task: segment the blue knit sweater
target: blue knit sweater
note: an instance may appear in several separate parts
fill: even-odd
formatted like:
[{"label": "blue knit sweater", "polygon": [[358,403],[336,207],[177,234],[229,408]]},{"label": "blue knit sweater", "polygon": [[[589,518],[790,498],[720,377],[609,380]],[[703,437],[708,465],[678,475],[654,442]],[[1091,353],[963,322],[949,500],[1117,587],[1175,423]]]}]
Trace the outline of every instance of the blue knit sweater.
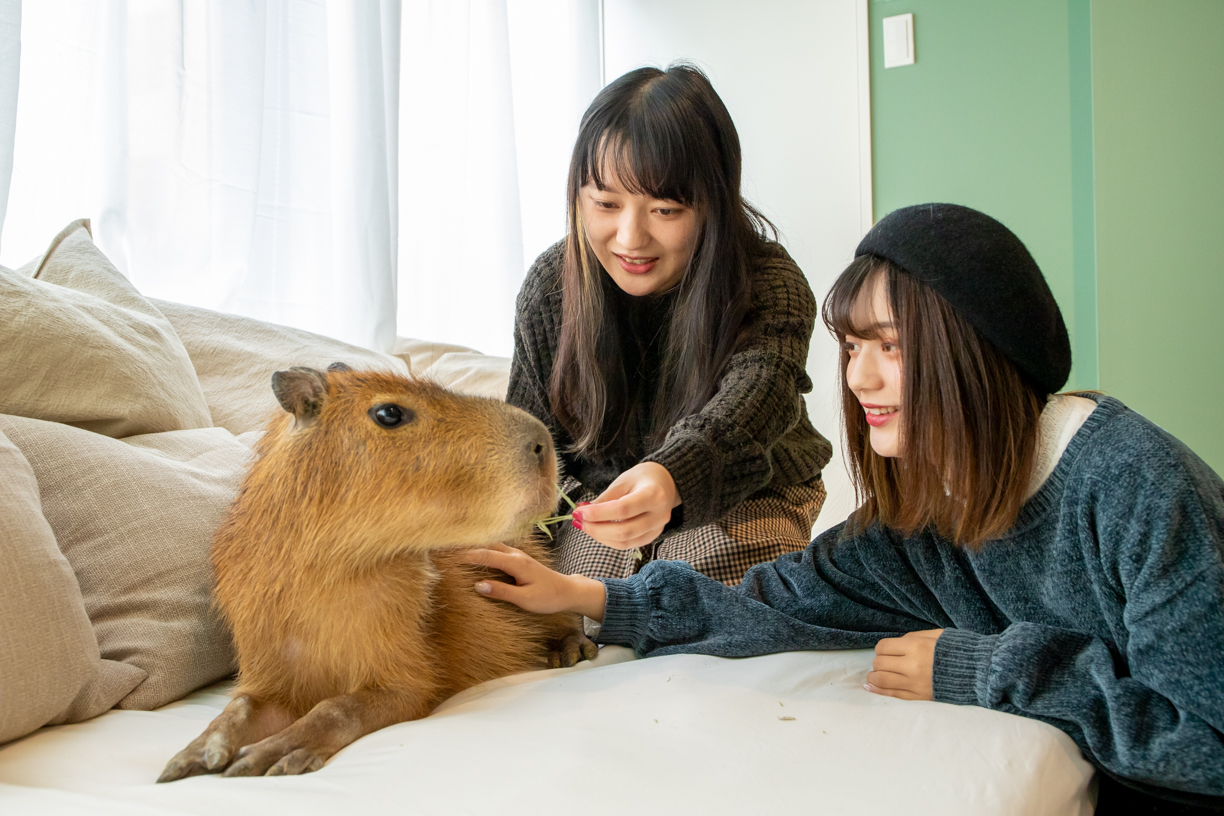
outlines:
[{"label": "blue knit sweater", "polygon": [[729,588],[700,575],[681,562],[653,562],[629,580],[606,580],[607,604],[599,641],[631,646],[640,656],[680,653],[745,656],[792,650],[865,648],[906,631],[945,628],[935,650],[933,682],[936,701],[976,705],[1046,721],[1068,733],[1094,765],[1133,786],[1163,795],[1175,790],[1224,797],[1224,482],[1184,445],[1113,398],[1097,397],[1098,405],[1068,445],[1050,477],[1027,503],[1010,533],[976,551],[960,548],[930,532],[906,538],[878,526],[839,542],[840,525],[817,538],[808,549],[750,569],[740,587]]}]

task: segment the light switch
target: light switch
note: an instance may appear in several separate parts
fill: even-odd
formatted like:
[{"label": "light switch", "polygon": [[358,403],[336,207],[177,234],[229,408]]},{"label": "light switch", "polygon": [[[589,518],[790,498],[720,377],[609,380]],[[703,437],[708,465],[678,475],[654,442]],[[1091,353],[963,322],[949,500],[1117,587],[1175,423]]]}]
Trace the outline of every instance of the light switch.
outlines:
[{"label": "light switch", "polygon": [[914,64],[915,60],[914,41],[914,30],[913,13],[888,17],[883,19],[884,67],[889,68]]}]

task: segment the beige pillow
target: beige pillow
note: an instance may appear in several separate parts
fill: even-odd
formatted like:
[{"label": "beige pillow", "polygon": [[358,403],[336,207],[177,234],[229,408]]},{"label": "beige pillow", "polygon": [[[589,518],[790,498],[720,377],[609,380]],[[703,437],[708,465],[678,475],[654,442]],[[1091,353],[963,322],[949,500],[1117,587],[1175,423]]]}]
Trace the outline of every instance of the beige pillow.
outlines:
[{"label": "beige pillow", "polygon": [[441,357],[446,354],[453,353],[478,353],[469,347],[411,338],[397,337],[392,353],[407,363],[411,371],[418,375],[429,367]]},{"label": "beige pillow", "polygon": [[212,421],[186,351],[168,321],[128,283],[93,244],[86,219],[69,225],[53,242],[43,258],[17,272],[0,267],[0,412],[65,423],[116,438],[150,432],[209,427]]},{"label": "beige pillow", "polygon": [[135,666],[102,659],[74,573],[58,548],[52,530],[42,515],[38,485],[31,467],[17,448],[0,432],[0,743],[17,738],[49,723],[76,722],[106,711],[146,678],[144,672]]},{"label": "beige pillow", "polygon": [[271,388],[271,373],[294,366],[305,366],[322,369],[334,362],[341,361],[356,369],[378,369],[406,375],[410,372],[403,360],[309,332],[243,317],[155,299],[154,304],[169,320],[186,347],[205,395],[214,425],[239,434],[263,428],[270,416],[280,411]]},{"label": "beige pillow", "polygon": [[397,338],[393,353],[407,362],[414,375],[432,380],[457,392],[469,395],[504,400],[507,392],[511,359],[481,353],[465,347],[405,338]]},{"label": "beige pillow", "polygon": [[208,558],[213,534],[235,494],[251,450],[223,429],[199,429],[138,436],[120,441],[64,425],[20,417],[0,416],[0,430],[21,450],[37,478],[44,515],[75,575],[103,658],[131,664],[149,675],[119,702],[119,708],[152,709],[233,672],[234,656],[226,628],[211,607],[212,573]]},{"label": "beige pillow", "polygon": [[509,379],[510,359],[483,354],[476,352],[453,352],[442,355],[419,375],[439,383],[459,393],[505,401]]}]

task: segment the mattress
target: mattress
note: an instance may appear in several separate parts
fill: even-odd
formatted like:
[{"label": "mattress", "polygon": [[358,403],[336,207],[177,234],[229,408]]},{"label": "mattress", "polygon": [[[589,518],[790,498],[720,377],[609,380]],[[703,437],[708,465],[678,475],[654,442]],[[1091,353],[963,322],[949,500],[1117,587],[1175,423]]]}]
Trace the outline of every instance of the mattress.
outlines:
[{"label": "mattress", "polygon": [[879,697],[861,687],[872,658],[871,651],[799,652],[740,659],[685,655],[636,660],[628,649],[604,646],[596,660],[568,669],[532,672],[486,683],[454,697],[425,719],[393,726],[366,736],[337,754],[322,770],[305,776],[234,779],[206,776],[160,785],[153,783],[166,762],[199,733],[227,702],[228,683],[216,684],[153,712],[114,710],[85,723],[45,728],[0,748],[0,812],[7,814],[262,814],[405,813],[409,814],[668,813],[974,814],[1090,814],[1093,770],[1067,735],[1047,724],[985,709]]}]

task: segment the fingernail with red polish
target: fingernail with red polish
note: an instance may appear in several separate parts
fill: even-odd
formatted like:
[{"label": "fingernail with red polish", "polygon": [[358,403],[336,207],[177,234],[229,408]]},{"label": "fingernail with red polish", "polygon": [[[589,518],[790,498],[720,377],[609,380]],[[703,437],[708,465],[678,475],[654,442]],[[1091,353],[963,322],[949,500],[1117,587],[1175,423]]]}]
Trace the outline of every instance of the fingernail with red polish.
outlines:
[{"label": "fingernail with red polish", "polygon": [[577,508],[579,508],[590,505],[591,503],[592,502],[587,502],[583,501],[585,502],[578,502],[576,505]]},{"label": "fingernail with red polish", "polygon": [[575,512],[571,521],[572,526],[573,526],[577,529],[582,530],[583,528],[582,521],[578,514]]}]

